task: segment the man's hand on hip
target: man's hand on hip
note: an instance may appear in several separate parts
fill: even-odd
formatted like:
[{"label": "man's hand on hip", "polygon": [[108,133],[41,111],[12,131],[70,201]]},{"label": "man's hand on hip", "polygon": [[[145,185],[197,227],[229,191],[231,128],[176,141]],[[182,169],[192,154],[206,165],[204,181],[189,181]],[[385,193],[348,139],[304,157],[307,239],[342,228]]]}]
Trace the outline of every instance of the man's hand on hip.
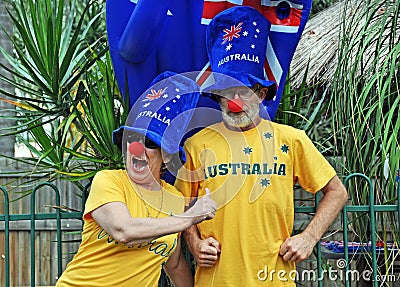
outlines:
[{"label": "man's hand on hip", "polygon": [[296,235],[292,237],[287,238],[281,245],[279,254],[282,256],[285,261],[296,262],[300,262],[308,258],[311,254],[315,245],[314,241],[306,233],[302,233]]}]

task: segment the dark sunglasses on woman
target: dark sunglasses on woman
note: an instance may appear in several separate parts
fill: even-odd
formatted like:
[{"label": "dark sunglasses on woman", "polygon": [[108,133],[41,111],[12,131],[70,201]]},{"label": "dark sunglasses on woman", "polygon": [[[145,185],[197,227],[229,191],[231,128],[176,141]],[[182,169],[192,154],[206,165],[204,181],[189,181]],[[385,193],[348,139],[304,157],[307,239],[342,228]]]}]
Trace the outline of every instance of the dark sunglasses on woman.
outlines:
[{"label": "dark sunglasses on woman", "polygon": [[131,133],[126,136],[126,138],[128,143],[137,142],[142,142],[146,148],[153,149],[159,148],[159,147],[155,142],[141,134],[135,133]]}]

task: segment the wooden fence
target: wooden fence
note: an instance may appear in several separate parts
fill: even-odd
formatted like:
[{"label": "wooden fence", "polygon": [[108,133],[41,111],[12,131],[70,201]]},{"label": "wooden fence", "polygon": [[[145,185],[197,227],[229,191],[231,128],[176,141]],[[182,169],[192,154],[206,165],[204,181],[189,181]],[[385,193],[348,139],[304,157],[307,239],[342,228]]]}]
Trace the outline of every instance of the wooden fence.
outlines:
[{"label": "wooden fence", "polygon": [[[34,255],[35,265],[36,285],[54,285],[58,277],[57,230],[57,225],[55,220],[49,219],[35,220],[34,235],[31,235],[31,222],[29,218],[22,217],[21,220],[9,222],[9,254],[5,253],[5,221],[0,221],[0,251],[1,261],[0,270],[0,286],[5,286],[6,270],[5,257],[8,255],[10,262],[10,286],[26,286],[30,285],[31,277],[31,251],[30,244],[31,240],[35,241],[35,250]],[[31,209],[31,196],[25,192],[32,190],[33,185],[28,182],[36,179],[32,177],[20,179],[17,174],[13,175],[8,172],[2,172],[0,175],[0,186],[4,186],[8,192],[9,202],[9,214],[16,215],[29,214]],[[63,271],[65,267],[79,247],[80,239],[80,231],[82,227],[82,221],[79,219],[61,219],[62,239],[64,242],[61,252],[62,256],[61,267]],[[56,181],[54,184],[60,192],[60,202],[69,209],[81,212],[83,210],[82,205],[82,194],[80,190],[72,184],[65,181]],[[55,213],[58,207],[56,205],[56,193],[48,186],[43,186],[36,193],[34,205],[35,213],[42,214]],[[5,205],[4,198],[1,194],[0,199],[0,214],[5,214]]]}]

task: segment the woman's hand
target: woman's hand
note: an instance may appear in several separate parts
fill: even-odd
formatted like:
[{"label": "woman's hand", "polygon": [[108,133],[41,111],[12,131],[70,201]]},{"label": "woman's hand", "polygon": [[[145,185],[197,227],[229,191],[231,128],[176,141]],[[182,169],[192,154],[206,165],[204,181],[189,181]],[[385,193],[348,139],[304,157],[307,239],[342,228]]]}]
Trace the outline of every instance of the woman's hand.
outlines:
[{"label": "woman's hand", "polygon": [[210,195],[210,191],[207,187],[206,190],[206,195],[202,197],[197,198],[197,200],[193,206],[186,211],[183,215],[183,216],[187,216],[192,218],[192,224],[196,224],[201,222],[204,220],[208,220],[214,218],[216,210],[217,210],[217,206],[214,200],[211,199]]}]

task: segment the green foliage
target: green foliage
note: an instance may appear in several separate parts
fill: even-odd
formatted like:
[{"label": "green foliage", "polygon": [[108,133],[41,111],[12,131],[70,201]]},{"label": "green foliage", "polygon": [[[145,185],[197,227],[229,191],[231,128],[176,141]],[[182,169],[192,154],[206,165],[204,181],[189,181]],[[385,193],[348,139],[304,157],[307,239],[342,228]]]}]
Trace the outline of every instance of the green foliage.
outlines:
[{"label": "green foliage", "polygon": [[[13,68],[1,67],[11,73],[12,77],[0,75],[0,79],[15,87],[15,94],[0,90],[7,99],[1,99],[16,105],[16,126],[0,131],[0,135],[15,134],[33,154],[33,158],[16,159],[30,166],[28,173],[41,173],[48,181],[59,177],[77,181],[92,177],[99,169],[120,167],[122,161],[120,152],[112,145],[111,136],[112,131],[124,123],[126,116],[123,102],[119,94],[113,73],[105,37],[98,37],[98,21],[104,23],[104,3],[94,2],[86,4],[75,1],[51,1],[19,0],[8,2],[11,8],[9,12],[15,31],[7,31],[8,36],[12,42],[15,50],[15,55],[10,55],[0,46],[1,51]],[[22,135],[28,131],[30,139]]]},{"label": "green foliage", "polygon": [[[338,54],[339,60],[332,91],[331,102],[332,125],[334,130],[336,146],[335,154],[342,156],[342,165],[345,173],[361,172],[374,180],[375,204],[394,204],[397,200],[396,173],[399,168],[400,156],[400,122],[399,118],[400,100],[399,84],[400,74],[400,36],[398,32],[400,27],[399,15],[400,1],[369,1],[346,1],[347,5],[343,13],[349,17],[344,17]],[[380,239],[384,242],[388,239],[400,242],[398,226],[399,222],[391,215],[381,213],[379,219],[382,231]],[[359,240],[367,241],[371,232],[379,232],[375,230],[370,230],[369,219],[366,214],[358,213],[352,223],[356,234]],[[369,204],[368,189],[364,182],[356,181],[351,184],[349,191],[353,204]],[[387,271],[392,262],[385,260]]]},{"label": "green foliage", "polygon": [[317,85],[307,86],[306,81],[308,72],[308,68],[307,66],[300,88],[292,91],[290,83],[290,72],[285,85],[283,95],[278,110],[275,121],[280,123],[289,125],[299,129],[305,130],[321,152],[326,155],[331,155],[333,151],[333,148],[331,144],[332,135],[332,131],[329,125],[329,120],[325,118],[330,115],[327,115],[328,102],[326,99],[327,90],[320,92]]},{"label": "green foliage", "polygon": [[365,12],[355,14],[344,22],[339,53],[339,63],[335,78],[331,99],[331,107],[338,144],[336,152],[345,156],[346,160],[345,166],[348,172],[361,172],[377,180],[376,188],[381,202],[385,203],[395,198],[395,176],[400,160],[399,138],[400,124],[399,118],[400,96],[399,88],[400,58],[400,44],[398,30],[400,26],[399,17],[400,2],[363,1],[358,8]]}]

